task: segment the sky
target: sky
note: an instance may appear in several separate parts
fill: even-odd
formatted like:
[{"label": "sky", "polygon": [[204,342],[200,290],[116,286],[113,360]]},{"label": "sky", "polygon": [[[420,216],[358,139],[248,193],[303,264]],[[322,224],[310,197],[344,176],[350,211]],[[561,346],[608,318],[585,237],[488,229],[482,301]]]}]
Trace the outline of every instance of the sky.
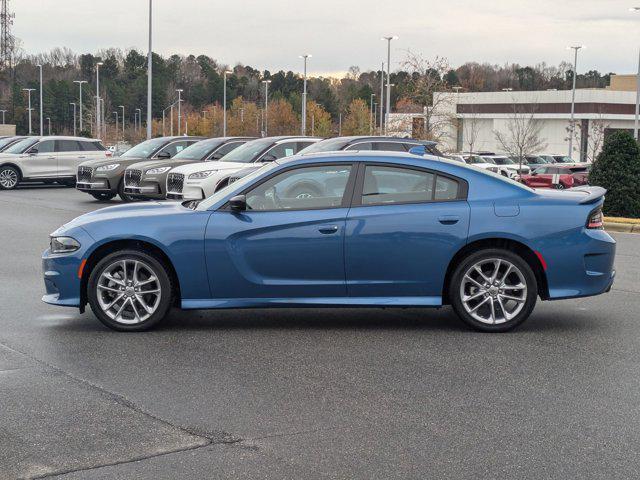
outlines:
[{"label": "sky", "polygon": [[[531,65],[543,62],[553,65],[572,60],[568,45],[586,45],[580,55],[578,71],[596,69],[602,72],[633,73],[637,68],[640,39],[640,13],[629,13],[629,8],[640,4],[640,0],[404,0],[271,0],[265,1],[153,0],[154,51],[161,54],[204,54],[231,66],[240,63],[260,69],[301,71],[301,54],[312,53],[308,69],[311,75],[341,74],[354,64],[364,71],[377,68],[386,58],[386,44],[381,36],[398,35],[399,39],[392,42],[392,70],[398,69],[408,50],[419,53],[426,58],[445,57],[454,67],[470,60],[495,64],[516,63]],[[68,47],[78,53],[94,52],[107,47],[132,48],[147,52],[148,0],[10,0],[9,7],[15,14],[14,33],[27,53],[39,53],[55,47]]]}]

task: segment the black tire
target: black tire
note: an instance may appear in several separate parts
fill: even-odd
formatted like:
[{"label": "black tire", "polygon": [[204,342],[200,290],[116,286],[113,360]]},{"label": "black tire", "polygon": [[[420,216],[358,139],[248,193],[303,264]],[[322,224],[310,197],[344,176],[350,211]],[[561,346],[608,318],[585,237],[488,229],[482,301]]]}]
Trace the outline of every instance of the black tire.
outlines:
[{"label": "black tire", "polygon": [[138,201],[138,199],[124,192],[124,179],[123,179],[119,182],[118,189],[118,194],[122,201],[128,203]]},{"label": "black tire", "polygon": [[[173,297],[173,286],[167,266],[162,261],[151,255],[137,250],[127,249],[111,253],[98,262],[91,272],[87,284],[87,299],[93,312],[100,322],[113,330],[131,332],[148,330],[155,326],[165,318],[171,308]],[[146,319],[138,323],[127,324],[116,321],[104,312],[100,305],[98,298],[98,282],[104,270],[115,263],[123,260],[143,262],[150,266],[158,280],[161,290],[160,299],[154,312]]]},{"label": "black tire", "polygon": [[[20,171],[16,168],[7,164],[6,166],[0,167],[0,178],[5,178],[7,179],[0,182],[0,190],[12,190],[16,188],[19,184],[21,180],[21,175]],[[12,179],[16,179],[14,184]]]},{"label": "black tire", "polygon": [[95,193],[90,193],[90,195],[99,201],[108,201],[112,199],[116,196],[116,194],[111,192],[93,192]]},{"label": "black tire", "polygon": [[[525,321],[530,315],[536,304],[538,292],[536,277],[532,269],[524,259],[512,251],[496,248],[494,249],[484,249],[470,254],[461,261],[455,269],[448,289],[450,302],[455,312],[461,320],[474,329],[485,332],[505,332],[513,329]],[[518,268],[524,278],[526,289],[525,301],[521,310],[512,318],[502,323],[485,323],[476,319],[465,308],[461,296],[461,288],[464,276],[469,269],[479,262],[490,259],[497,259],[509,262]]]}]

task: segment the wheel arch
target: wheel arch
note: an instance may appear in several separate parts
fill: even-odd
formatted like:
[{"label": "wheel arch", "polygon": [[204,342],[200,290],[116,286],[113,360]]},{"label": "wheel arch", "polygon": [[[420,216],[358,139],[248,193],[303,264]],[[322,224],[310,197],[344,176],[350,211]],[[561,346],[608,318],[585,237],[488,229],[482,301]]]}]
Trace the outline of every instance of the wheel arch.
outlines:
[{"label": "wheel arch", "polygon": [[1,163],[0,164],[0,168],[8,166],[15,168],[18,172],[20,176],[20,179],[24,178],[22,170],[18,164],[11,162],[3,162]]},{"label": "wheel arch", "polygon": [[450,304],[449,293],[449,285],[452,279],[454,271],[460,262],[470,254],[481,249],[498,248],[514,252],[526,261],[534,272],[538,286],[538,293],[541,299],[545,300],[549,298],[549,294],[547,278],[545,268],[542,263],[536,252],[524,243],[518,240],[504,237],[491,237],[478,239],[468,243],[455,254],[448,265],[443,284],[442,294],[443,304]]},{"label": "wheel arch", "polygon": [[88,280],[93,270],[102,258],[111,253],[121,250],[136,250],[153,256],[167,267],[169,275],[174,286],[174,297],[175,305],[180,306],[181,292],[180,281],[172,261],[167,253],[159,246],[153,242],[145,239],[115,239],[101,244],[91,251],[86,258],[86,262],[82,271],[80,290],[80,303],[82,311],[88,301],[87,296],[87,290]]}]

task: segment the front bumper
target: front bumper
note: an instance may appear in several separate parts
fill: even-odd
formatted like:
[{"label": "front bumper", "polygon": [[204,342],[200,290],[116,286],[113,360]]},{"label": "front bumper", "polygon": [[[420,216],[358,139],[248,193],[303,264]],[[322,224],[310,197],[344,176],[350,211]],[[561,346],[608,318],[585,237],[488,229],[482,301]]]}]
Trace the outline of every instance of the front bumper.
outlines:
[{"label": "front bumper", "polygon": [[138,197],[142,198],[159,199],[165,199],[165,194],[161,190],[160,184],[156,182],[148,181],[144,181],[138,186],[129,186],[125,184],[124,189],[125,193]]},{"label": "front bumper", "polygon": [[174,191],[168,190],[166,196],[167,199],[180,200],[200,200],[205,198],[204,192],[199,184],[190,184],[186,181],[181,192]]},{"label": "front bumper", "polygon": [[109,182],[108,179],[93,178],[89,181],[78,181],[76,184],[76,188],[81,191],[86,192],[107,192],[114,191]]}]

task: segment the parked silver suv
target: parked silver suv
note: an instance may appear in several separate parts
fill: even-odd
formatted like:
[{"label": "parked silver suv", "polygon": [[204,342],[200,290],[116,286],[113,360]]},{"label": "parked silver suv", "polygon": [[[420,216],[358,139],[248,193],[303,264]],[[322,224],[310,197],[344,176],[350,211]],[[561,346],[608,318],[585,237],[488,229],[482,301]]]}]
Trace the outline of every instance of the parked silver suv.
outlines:
[{"label": "parked silver suv", "polygon": [[77,167],[81,163],[88,160],[104,159],[111,155],[98,140],[81,137],[53,136],[46,136],[42,137],[28,137],[16,143],[0,154],[0,189],[6,190],[16,188],[21,181],[33,181],[49,183],[53,181],[69,185],[75,185]]}]

